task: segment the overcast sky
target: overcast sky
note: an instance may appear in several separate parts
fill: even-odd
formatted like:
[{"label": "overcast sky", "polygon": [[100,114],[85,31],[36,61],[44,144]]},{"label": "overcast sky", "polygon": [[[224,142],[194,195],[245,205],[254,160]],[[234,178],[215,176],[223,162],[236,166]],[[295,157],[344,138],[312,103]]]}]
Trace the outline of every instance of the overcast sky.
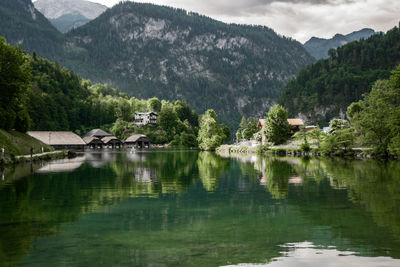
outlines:
[{"label": "overcast sky", "polygon": [[[232,22],[244,24],[255,24],[268,26],[273,29],[278,33],[295,39],[303,43],[313,36],[327,38],[331,38],[334,34],[339,33],[346,34],[364,28],[372,28],[377,31],[386,31],[397,25],[400,19],[400,0],[138,0],[135,2],[149,2],[160,5],[164,5],[183,8],[189,11],[197,12],[225,22]],[[101,3],[110,7],[120,1],[118,0],[91,0],[89,1]]]}]

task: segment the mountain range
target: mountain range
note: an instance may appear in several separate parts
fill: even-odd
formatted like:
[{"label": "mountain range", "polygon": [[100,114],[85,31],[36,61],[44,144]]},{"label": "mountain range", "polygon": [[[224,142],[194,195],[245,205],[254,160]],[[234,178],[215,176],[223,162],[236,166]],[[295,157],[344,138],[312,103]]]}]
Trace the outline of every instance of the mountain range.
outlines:
[{"label": "mountain range", "polygon": [[35,8],[41,12],[59,31],[64,33],[68,31],[73,28],[76,28],[83,25],[97,17],[108,8],[106,6],[88,1],[82,0],[38,0],[34,2]]},{"label": "mountain range", "polygon": [[[35,9],[29,0],[5,0],[0,3],[0,11],[21,13],[14,18],[26,22],[21,28],[31,26],[37,30],[47,32],[48,36],[36,36],[29,31],[18,29],[13,30],[15,38],[0,24],[0,35],[6,35],[8,42],[15,45],[20,43],[24,49],[58,62],[84,77],[96,82],[107,83],[138,98],[146,98],[156,96],[163,99],[184,99],[200,113],[212,107],[220,115],[221,121],[233,128],[237,125],[242,115],[249,116],[264,116],[265,112],[276,102],[285,84],[297,75],[300,70],[314,61],[299,42],[279,35],[268,27],[227,24],[185,10],[147,4],[128,2],[122,2],[112,8],[108,9],[95,19],[62,35]],[[32,12],[41,18],[40,22],[31,18]],[[26,35],[31,36],[30,42],[18,42],[22,39],[26,41]],[[52,46],[46,50],[40,46]],[[9,5],[3,3],[15,3]]]},{"label": "mountain range", "polygon": [[354,41],[358,41],[362,39],[366,39],[375,34],[378,34],[372,29],[366,28],[361,30],[353,32],[347,35],[337,34],[333,37],[329,39],[325,39],[321,38],[313,37],[304,44],[305,49],[316,59],[329,58],[328,51],[331,49],[335,49],[348,43]]}]

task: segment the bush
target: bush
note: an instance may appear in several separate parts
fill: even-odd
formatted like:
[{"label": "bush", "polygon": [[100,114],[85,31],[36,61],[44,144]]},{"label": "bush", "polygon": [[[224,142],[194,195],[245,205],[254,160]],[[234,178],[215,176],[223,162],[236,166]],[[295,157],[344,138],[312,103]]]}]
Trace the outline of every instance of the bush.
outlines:
[{"label": "bush", "polygon": [[302,151],[307,153],[311,151],[311,147],[309,143],[308,142],[304,142],[306,143],[301,144],[300,148]]}]

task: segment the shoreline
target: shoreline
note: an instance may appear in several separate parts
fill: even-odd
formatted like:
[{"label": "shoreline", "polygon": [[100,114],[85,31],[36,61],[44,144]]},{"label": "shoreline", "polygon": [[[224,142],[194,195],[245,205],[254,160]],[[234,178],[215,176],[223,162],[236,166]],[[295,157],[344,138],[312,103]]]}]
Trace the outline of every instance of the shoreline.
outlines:
[{"label": "shoreline", "polygon": [[370,159],[392,160],[396,160],[399,158],[389,157],[388,158],[382,157],[377,157],[370,153],[367,152],[372,149],[360,148],[354,148],[350,151],[344,151],[341,153],[333,154],[325,154],[315,148],[311,148],[311,150],[307,152],[306,151],[302,151],[300,147],[290,147],[292,148],[284,147],[279,147],[255,146],[247,147],[249,146],[223,145],[215,150],[219,153],[232,154],[244,154],[267,155],[281,156],[302,157],[325,157],[330,158],[334,157],[343,158]]},{"label": "shoreline", "polygon": [[7,166],[19,164],[24,163],[29,163],[41,161],[50,161],[56,159],[58,159],[71,158],[76,156],[76,152],[64,150],[60,151],[56,151],[40,153],[35,154],[31,155],[20,155],[12,157],[7,157],[0,159],[0,167],[7,167]]}]

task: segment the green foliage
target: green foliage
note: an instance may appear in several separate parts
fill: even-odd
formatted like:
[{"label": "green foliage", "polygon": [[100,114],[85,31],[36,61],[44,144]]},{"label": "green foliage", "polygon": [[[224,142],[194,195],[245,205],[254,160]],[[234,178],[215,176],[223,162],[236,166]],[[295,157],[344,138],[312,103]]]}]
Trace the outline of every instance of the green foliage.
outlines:
[{"label": "green foliage", "polygon": [[311,138],[316,141],[317,148],[319,149],[320,147],[321,142],[325,135],[325,134],[320,127],[318,127],[309,132],[310,139]]},{"label": "green foliage", "polygon": [[309,152],[311,151],[311,147],[309,143],[307,141],[303,143],[302,143],[300,147],[300,149],[304,152]]},{"label": "green foliage", "polygon": [[156,112],[160,112],[161,110],[162,104],[160,100],[158,98],[154,97],[148,100],[149,108],[151,111]]},{"label": "green foliage", "polygon": [[4,129],[8,130],[13,129],[24,132],[29,128],[30,120],[24,104],[27,98],[30,84],[31,76],[29,58],[19,49],[11,46],[7,44],[4,38],[0,37],[0,115],[0,129]]},{"label": "green foliage", "polygon": [[115,89],[110,88],[106,85],[102,85],[98,84],[92,85],[90,81],[83,80],[74,73],[63,68],[57,64],[41,58],[34,56],[30,58],[30,63],[32,71],[32,86],[28,93],[29,97],[25,104],[32,122],[31,130],[68,130],[84,132],[88,128],[101,127],[102,125],[112,123],[118,118],[124,117],[126,119],[132,116],[126,108],[127,100],[122,98]]},{"label": "green foliage", "polygon": [[167,135],[174,136],[176,132],[176,128],[178,124],[178,117],[175,111],[174,112],[173,104],[169,102],[164,102],[162,106],[161,113],[160,111],[158,122],[162,128],[166,131]]},{"label": "green foliage", "polygon": [[237,131],[235,135],[238,140],[242,139],[249,140],[253,138],[255,133],[256,133],[259,131],[258,126],[258,119],[253,117],[251,117],[246,120],[245,116],[243,116],[241,122]]},{"label": "green foliage", "polygon": [[[291,116],[301,113],[306,115],[310,121],[326,124],[333,117],[337,117],[340,113],[345,111],[350,104],[361,99],[363,94],[368,93],[373,83],[379,79],[387,79],[390,75],[390,71],[400,62],[400,31],[397,27],[384,34],[380,34],[374,35],[368,39],[349,43],[333,51],[329,59],[320,60],[299,73],[296,79],[292,80],[283,91],[279,103],[283,104],[288,110]],[[315,112],[320,109],[325,112]]]},{"label": "green foliage", "polygon": [[267,141],[277,145],[281,144],[285,142],[289,139],[291,132],[291,127],[287,121],[287,117],[288,118],[286,109],[281,106],[277,104],[270,109],[266,116],[265,121],[265,136]]},{"label": "green foliage", "polygon": [[227,138],[221,126],[218,122],[217,116],[214,110],[211,109],[206,111],[204,115],[201,116],[200,121],[200,126],[198,138],[199,146],[200,149],[210,151],[214,150],[224,142]]},{"label": "green foliage", "polygon": [[321,144],[321,153],[329,155],[339,155],[343,156],[345,155],[352,154],[352,150],[355,140],[355,133],[354,129],[349,126],[348,128],[343,128],[339,129],[332,133],[326,136],[323,140]]},{"label": "green foliage", "polygon": [[379,156],[399,155],[400,125],[400,66],[392,74],[389,80],[377,81],[369,94],[365,95],[363,99],[355,103],[351,104],[348,108],[347,114],[355,128],[363,144],[370,146],[374,149],[374,153]]},{"label": "green foliage", "polygon": [[337,131],[351,127],[350,126],[350,122],[346,120],[340,119],[334,118],[336,119],[332,119],[329,124],[329,134],[335,134]]}]

